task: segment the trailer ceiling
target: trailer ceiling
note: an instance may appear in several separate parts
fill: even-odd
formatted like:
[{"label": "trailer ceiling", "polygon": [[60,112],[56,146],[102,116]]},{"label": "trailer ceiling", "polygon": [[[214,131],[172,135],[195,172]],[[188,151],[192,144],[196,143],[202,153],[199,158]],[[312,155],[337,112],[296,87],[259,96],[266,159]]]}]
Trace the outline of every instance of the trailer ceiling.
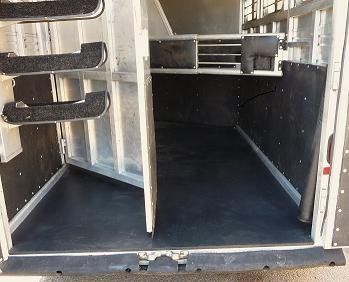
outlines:
[{"label": "trailer ceiling", "polygon": [[240,0],[192,0],[188,1],[168,0],[160,0],[164,11],[172,27],[174,33],[179,34],[228,34],[239,33],[240,17]]}]

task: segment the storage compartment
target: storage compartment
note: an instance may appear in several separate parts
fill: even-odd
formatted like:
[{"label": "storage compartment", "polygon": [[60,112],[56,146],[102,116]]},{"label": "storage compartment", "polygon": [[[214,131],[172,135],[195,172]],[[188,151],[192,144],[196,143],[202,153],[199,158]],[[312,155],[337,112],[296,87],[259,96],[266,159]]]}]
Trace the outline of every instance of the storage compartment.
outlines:
[{"label": "storage compartment", "polygon": [[[168,250],[184,250],[199,253],[203,250],[239,250],[309,248],[319,244],[314,241],[323,223],[319,219],[313,224],[313,214],[324,213],[318,194],[319,159],[327,152],[320,143],[326,106],[327,64],[316,64],[311,60],[292,60],[285,23],[279,22],[267,33],[252,33],[253,29],[234,19],[229,24],[215,16],[204,29],[204,22],[184,16],[182,25],[179,20],[182,8],[170,1],[93,1],[96,18],[72,11],[74,17],[82,20],[47,23],[32,23],[32,16],[18,28],[8,24],[0,29],[5,45],[0,47],[8,55],[0,57],[9,67],[1,73],[8,75],[0,83],[11,87],[6,101],[2,102],[2,127],[14,131],[15,137],[4,135],[17,147],[16,155],[1,159],[0,209],[6,235],[10,257],[35,256],[50,254],[137,253],[139,265],[152,259],[144,259],[141,252],[159,250],[179,262],[169,254]],[[28,42],[27,36],[35,39],[16,51],[18,56],[9,55],[15,44],[10,40],[14,33],[18,42]],[[209,13],[211,6],[222,13],[222,7],[213,5],[216,1],[202,1],[200,15]],[[247,1],[222,1],[236,12]],[[55,21],[61,16],[54,14],[50,20]],[[245,33],[239,34],[241,24]]]}]

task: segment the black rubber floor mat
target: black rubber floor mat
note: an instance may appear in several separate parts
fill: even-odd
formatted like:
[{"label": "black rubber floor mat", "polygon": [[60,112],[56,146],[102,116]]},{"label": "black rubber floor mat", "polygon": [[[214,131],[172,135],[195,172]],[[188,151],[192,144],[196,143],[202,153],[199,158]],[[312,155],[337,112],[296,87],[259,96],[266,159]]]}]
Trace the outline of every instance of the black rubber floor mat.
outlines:
[{"label": "black rubber floor mat", "polygon": [[17,56],[13,53],[2,53],[0,56],[0,74],[11,76],[21,75],[44,74],[48,73],[65,72],[82,70],[95,69],[101,67],[107,59],[107,50],[105,42],[95,42],[93,43],[81,44],[81,53],[71,53],[50,55],[30,56]]},{"label": "black rubber floor mat", "polygon": [[17,103],[15,102],[9,103],[4,106],[2,117],[5,122],[16,125],[37,124],[46,124],[58,122],[73,121],[97,118],[103,115],[107,110],[109,106],[109,96],[107,92],[95,92],[86,94],[85,100],[69,102],[62,102],[42,105],[38,104],[32,105],[27,105],[22,102]]},{"label": "black rubber floor mat", "polygon": [[86,251],[137,251],[144,250],[225,247],[240,246],[307,245],[312,243],[308,226],[300,224],[297,219],[298,208],[245,141],[233,128],[194,127],[189,125],[173,126],[164,123],[162,128],[157,127],[158,198],[157,224],[153,238],[146,233],[143,190],[131,186],[117,181],[109,181],[76,169],[72,168],[60,179],[52,190],[14,233],[12,254],[39,252]]},{"label": "black rubber floor mat", "polygon": [[91,18],[99,16],[104,10],[104,0],[61,0],[57,1],[27,2],[0,2],[0,21],[17,21],[26,22],[49,21],[67,20]]}]

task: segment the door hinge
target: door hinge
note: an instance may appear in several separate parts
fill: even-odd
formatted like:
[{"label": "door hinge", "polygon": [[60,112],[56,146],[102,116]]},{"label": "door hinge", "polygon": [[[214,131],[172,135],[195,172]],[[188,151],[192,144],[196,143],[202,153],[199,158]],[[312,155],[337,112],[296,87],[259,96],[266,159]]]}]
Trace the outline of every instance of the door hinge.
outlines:
[{"label": "door hinge", "polygon": [[161,257],[168,257],[177,262],[181,265],[186,264],[187,264],[187,260],[189,255],[189,251],[156,251],[152,252],[140,252],[138,255],[139,261],[139,265],[142,266],[148,266],[150,262],[152,262]]},{"label": "door hinge", "polygon": [[148,59],[150,55],[149,38],[148,30],[146,29],[142,29],[140,35],[143,47],[142,45],[141,49],[143,52],[143,56],[146,60]]},{"label": "door hinge", "polygon": [[66,154],[66,150],[67,144],[66,139],[62,139],[64,138],[60,139],[60,152],[63,156],[64,155]]},{"label": "door hinge", "polygon": [[339,89],[340,84],[341,70],[341,63],[337,62],[335,63],[334,64],[334,68],[332,76],[332,90],[334,91],[338,91]]}]

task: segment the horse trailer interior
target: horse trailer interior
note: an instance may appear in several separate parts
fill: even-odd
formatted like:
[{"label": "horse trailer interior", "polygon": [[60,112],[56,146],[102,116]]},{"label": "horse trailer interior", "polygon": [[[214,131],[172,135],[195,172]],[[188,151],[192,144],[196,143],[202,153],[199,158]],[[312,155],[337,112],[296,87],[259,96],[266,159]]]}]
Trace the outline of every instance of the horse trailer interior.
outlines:
[{"label": "horse trailer interior", "polygon": [[187,1],[165,0],[108,0],[2,1],[0,6],[0,273],[12,275],[23,274],[85,274],[124,271],[164,272],[193,271],[234,271],[327,265],[342,265],[346,264],[342,249],[349,245],[349,134],[348,106],[349,84],[345,74],[349,72],[348,0],[195,0]]}]

